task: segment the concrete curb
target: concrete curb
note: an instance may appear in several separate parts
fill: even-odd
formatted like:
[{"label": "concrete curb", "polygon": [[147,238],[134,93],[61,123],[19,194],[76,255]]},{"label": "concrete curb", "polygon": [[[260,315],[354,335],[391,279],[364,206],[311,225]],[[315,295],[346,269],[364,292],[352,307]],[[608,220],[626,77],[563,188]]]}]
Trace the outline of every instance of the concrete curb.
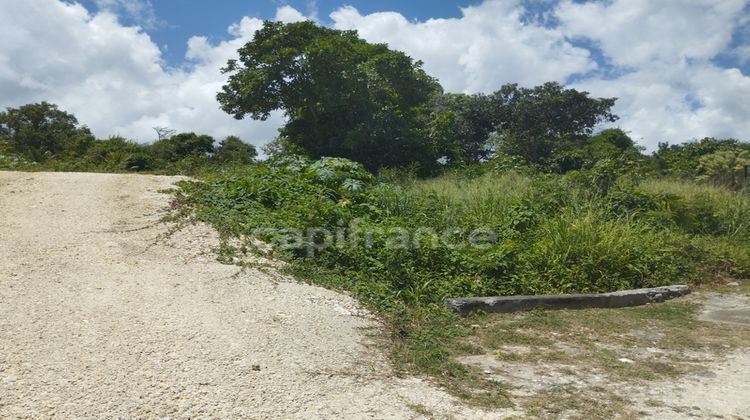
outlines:
[{"label": "concrete curb", "polygon": [[487,297],[464,298],[448,299],[445,305],[462,315],[467,315],[476,311],[503,313],[535,309],[537,308],[552,309],[614,308],[636,306],[654,302],[660,302],[689,294],[690,290],[685,284],[660,287],[628,290],[598,294],[543,295]]}]

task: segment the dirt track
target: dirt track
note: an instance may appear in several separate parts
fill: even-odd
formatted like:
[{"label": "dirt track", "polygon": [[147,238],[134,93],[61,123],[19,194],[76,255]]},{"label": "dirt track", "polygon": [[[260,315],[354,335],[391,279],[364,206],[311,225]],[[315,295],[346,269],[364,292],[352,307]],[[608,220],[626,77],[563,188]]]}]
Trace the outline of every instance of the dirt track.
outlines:
[{"label": "dirt track", "polygon": [[488,414],[462,408],[448,395],[417,379],[393,379],[387,362],[372,343],[379,324],[356,309],[353,299],[334,292],[289,281],[254,270],[240,272],[237,267],[218,263],[208,250],[217,243],[214,233],[205,227],[191,227],[166,238],[167,225],[158,223],[170,197],[158,191],[171,186],[177,178],[126,175],[0,172],[0,417],[75,417],[346,418],[418,418],[413,408],[418,405],[440,415],[477,418]]}]

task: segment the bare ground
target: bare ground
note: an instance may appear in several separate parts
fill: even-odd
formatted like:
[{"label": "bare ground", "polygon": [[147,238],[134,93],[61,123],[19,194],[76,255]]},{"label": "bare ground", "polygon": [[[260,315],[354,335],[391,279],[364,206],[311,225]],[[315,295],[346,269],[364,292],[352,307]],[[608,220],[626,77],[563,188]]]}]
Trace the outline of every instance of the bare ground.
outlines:
[{"label": "bare ground", "polygon": [[[160,220],[169,206],[169,195],[160,193],[180,178],[134,175],[0,172],[0,418],[111,418],[115,417],[282,418],[521,418],[526,417],[581,418],[581,405],[594,404],[599,396],[623,396],[597,405],[622,405],[615,410],[602,410],[602,419],[615,412],[626,417],[677,418],[745,418],[750,411],[750,359],[746,348],[723,357],[701,354],[700,371],[664,382],[626,383],[595,373],[581,373],[551,360],[542,365],[499,361],[495,356],[463,359],[510,386],[518,408],[491,412],[469,407],[427,382],[416,378],[397,378],[383,353],[382,326],[347,295],[298,283],[279,274],[218,263],[211,249],[219,243],[214,231],[205,226],[190,226],[174,233]],[[720,320],[744,318],[735,311],[750,304],[747,298],[729,300],[708,295],[707,310],[718,312]],[[541,407],[560,397],[574,402],[572,409],[562,400],[559,411],[534,411],[534,398]],[[654,345],[634,361],[648,360]],[[510,353],[528,349],[508,348]]]},{"label": "bare ground", "polygon": [[[637,418],[664,419],[705,418],[750,419],[750,292],[750,280],[744,280],[727,287],[705,286],[690,296],[664,303],[635,308],[552,311],[533,313],[499,314],[478,328],[475,343],[494,346],[495,352],[462,356],[457,359],[492,381],[508,385],[511,401],[523,408],[526,418],[585,419]],[[697,314],[690,310],[697,304]]]},{"label": "bare ground", "polygon": [[505,413],[488,413],[464,407],[451,396],[416,378],[394,378],[377,339],[380,325],[347,296],[255,270],[220,264],[210,250],[218,243],[215,233],[203,226],[193,226],[167,236],[169,226],[159,222],[169,202],[169,195],[158,192],[179,180],[173,177],[97,174],[0,172],[0,418],[97,417],[302,418],[416,418],[428,412],[441,417],[502,417]]}]

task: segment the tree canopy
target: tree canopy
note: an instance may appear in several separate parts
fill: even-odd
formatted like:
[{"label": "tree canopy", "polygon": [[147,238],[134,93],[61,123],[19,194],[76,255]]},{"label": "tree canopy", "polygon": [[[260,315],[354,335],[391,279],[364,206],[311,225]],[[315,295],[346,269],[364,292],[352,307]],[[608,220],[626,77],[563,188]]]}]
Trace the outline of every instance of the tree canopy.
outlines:
[{"label": "tree canopy", "polygon": [[516,84],[506,84],[493,94],[491,98],[498,113],[500,140],[499,147],[503,152],[521,157],[529,164],[542,164],[550,160],[556,151],[583,146],[597,124],[604,122],[614,122],[619,118],[611,112],[617,98],[592,98],[585,92],[565,88],[556,82],[549,82],[533,88],[521,88]]},{"label": "tree canopy", "polygon": [[439,84],[422,70],[422,62],[414,61],[404,53],[391,50],[384,44],[371,44],[358,37],[356,31],[343,31],[326,28],[308,21],[295,23],[265,22],[263,28],[256,32],[254,39],[239,50],[239,60],[230,60],[224,70],[230,77],[217,96],[223,110],[240,120],[248,115],[254,119],[265,120],[274,110],[283,110],[289,120],[279,132],[285,143],[298,147],[315,159],[324,156],[345,157],[360,162],[370,169],[404,165],[417,161],[428,166],[437,159],[436,146],[425,140],[427,101],[433,93],[441,91]]},{"label": "tree canopy", "polygon": [[[450,138],[441,142],[447,163],[465,164],[482,162],[498,151],[504,155],[520,158],[528,164],[555,167],[554,160],[571,158],[571,153],[585,147],[596,125],[602,122],[612,122],[618,119],[611,111],[616,98],[591,98],[588,93],[566,88],[555,82],[549,82],[533,88],[522,88],[515,84],[506,84],[490,95],[480,94],[471,95],[450,93],[434,96],[432,102],[432,124],[448,131],[441,138]],[[623,132],[605,134],[613,137],[602,140],[609,145],[612,141],[621,143],[610,145],[620,151],[632,145],[632,141]]]},{"label": "tree canopy", "polygon": [[658,149],[654,155],[656,167],[663,173],[669,173],[681,176],[690,177],[695,177],[701,175],[697,162],[704,156],[724,151],[728,151],[743,150],[750,151],[750,146],[746,143],[742,143],[735,139],[716,139],[711,137],[707,137],[697,141],[693,141],[680,144],[659,143]]},{"label": "tree canopy", "polygon": [[151,149],[155,156],[168,162],[176,162],[190,156],[194,157],[207,155],[214,152],[214,140],[211,136],[205,135],[198,135],[191,132],[189,133],[181,133],[165,138],[158,140],[151,145]]},{"label": "tree canopy", "polygon": [[31,160],[37,162],[43,161],[70,148],[93,141],[93,136],[87,127],[79,125],[75,116],[59,109],[57,105],[45,102],[24,105],[18,108],[7,108],[5,112],[0,112],[0,138],[4,139],[13,150]]},{"label": "tree canopy", "polygon": [[250,163],[258,155],[255,146],[246,143],[236,136],[229,136],[222,140],[216,149],[215,156],[218,161],[223,162],[230,162],[246,164]]},{"label": "tree canopy", "polygon": [[442,141],[444,156],[449,164],[476,163],[490,158],[493,151],[490,135],[496,131],[503,111],[496,106],[489,96],[481,94],[470,95],[451,93],[447,93],[440,95],[435,95],[432,100],[433,116],[433,122],[439,124],[448,124],[449,133],[444,134],[451,140]]}]

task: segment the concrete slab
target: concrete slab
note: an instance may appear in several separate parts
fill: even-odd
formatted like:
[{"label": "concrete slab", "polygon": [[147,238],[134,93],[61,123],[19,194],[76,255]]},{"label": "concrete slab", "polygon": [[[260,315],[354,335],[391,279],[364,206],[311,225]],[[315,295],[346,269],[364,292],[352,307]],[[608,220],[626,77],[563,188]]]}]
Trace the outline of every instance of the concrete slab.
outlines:
[{"label": "concrete slab", "polygon": [[539,308],[550,309],[616,308],[642,305],[654,302],[660,302],[689,294],[691,290],[685,285],[674,285],[661,287],[627,290],[609,293],[589,294],[546,295],[483,297],[448,299],[445,304],[462,315],[467,315],[473,312],[478,311],[501,313],[514,312]]},{"label": "concrete slab", "polygon": [[750,325],[750,296],[746,296],[738,294],[707,294],[701,302],[705,307],[700,315],[700,319],[711,321]]}]

